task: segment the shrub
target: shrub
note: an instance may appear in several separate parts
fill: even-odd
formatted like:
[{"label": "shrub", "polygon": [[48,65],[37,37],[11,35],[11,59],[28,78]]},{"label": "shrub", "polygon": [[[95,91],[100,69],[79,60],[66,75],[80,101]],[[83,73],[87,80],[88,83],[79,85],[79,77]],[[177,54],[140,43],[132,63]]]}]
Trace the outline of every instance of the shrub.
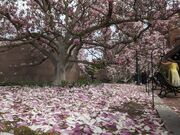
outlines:
[{"label": "shrub", "polygon": [[18,86],[16,85],[23,86],[27,86],[31,87],[38,86],[42,87],[47,86],[52,86],[52,82],[38,82],[26,80],[27,81],[23,81],[11,82],[6,81],[4,82],[0,82],[0,86]]},{"label": "shrub", "polygon": [[78,87],[85,86],[90,84],[90,81],[88,79],[84,78],[82,78],[78,79],[75,83],[74,81],[74,85]]},{"label": "shrub", "polygon": [[69,83],[68,81],[63,80],[60,82],[60,86],[63,87],[68,87]]}]

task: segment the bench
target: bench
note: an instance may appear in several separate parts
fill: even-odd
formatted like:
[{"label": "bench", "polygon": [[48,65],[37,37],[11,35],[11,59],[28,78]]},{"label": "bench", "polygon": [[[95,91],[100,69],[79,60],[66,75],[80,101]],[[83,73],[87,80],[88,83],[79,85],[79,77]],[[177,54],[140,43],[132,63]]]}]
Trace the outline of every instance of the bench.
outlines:
[{"label": "bench", "polygon": [[158,94],[161,98],[166,97],[167,94],[170,93],[174,93],[175,97],[177,95],[177,91],[178,93],[180,89],[180,86],[175,86],[171,85],[165,77],[159,72],[157,72],[157,74],[156,72],[152,78],[152,81],[158,86],[160,86],[160,93]]}]

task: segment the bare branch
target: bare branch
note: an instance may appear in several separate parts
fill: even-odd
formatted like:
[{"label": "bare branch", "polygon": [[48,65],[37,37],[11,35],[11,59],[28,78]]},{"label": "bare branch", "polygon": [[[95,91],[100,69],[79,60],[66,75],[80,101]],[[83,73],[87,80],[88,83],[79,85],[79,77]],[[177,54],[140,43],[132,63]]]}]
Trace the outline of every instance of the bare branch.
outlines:
[{"label": "bare branch", "polygon": [[82,32],[77,33],[76,35],[74,32],[74,35],[81,36],[83,36],[87,34],[88,33],[90,33],[96,30],[107,27],[111,26],[111,25],[124,23],[131,22],[135,22],[138,20],[132,19],[129,19],[125,20],[111,20],[108,22],[105,21],[98,25],[93,26],[81,31]]}]

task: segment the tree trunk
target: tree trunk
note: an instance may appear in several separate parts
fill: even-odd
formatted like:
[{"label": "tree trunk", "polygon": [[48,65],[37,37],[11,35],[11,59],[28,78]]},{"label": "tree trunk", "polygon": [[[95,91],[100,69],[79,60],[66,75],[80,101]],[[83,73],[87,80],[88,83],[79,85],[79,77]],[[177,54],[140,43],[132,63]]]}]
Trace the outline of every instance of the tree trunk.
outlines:
[{"label": "tree trunk", "polygon": [[[54,79],[54,84],[57,85],[61,84],[61,81],[76,81],[78,79],[79,75],[79,67],[77,63],[68,62],[68,59],[70,59],[70,56],[72,60],[73,59],[77,59],[78,52],[77,50],[77,53],[72,53],[68,58],[67,56],[68,53],[67,52],[71,49],[67,49],[67,45],[65,44],[63,39],[60,36],[59,39],[57,41],[59,46],[58,47],[59,53],[55,54],[53,58],[52,56],[52,59],[51,59],[53,63],[54,67],[54,74],[55,72]],[[75,49],[73,52],[76,52]]]},{"label": "tree trunk", "polygon": [[58,62],[54,63],[54,71],[55,75],[54,76],[54,80],[53,84],[56,85],[62,84],[61,83],[61,81],[71,81],[69,82],[76,81],[79,77],[79,68],[77,63],[67,63]]},{"label": "tree trunk", "polygon": [[52,82],[56,85],[60,84],[61,81],[66,79],[65,76],[65,65],[61,64],[63,63],[58,62],[56,63],[54,63],[54,82]]}]

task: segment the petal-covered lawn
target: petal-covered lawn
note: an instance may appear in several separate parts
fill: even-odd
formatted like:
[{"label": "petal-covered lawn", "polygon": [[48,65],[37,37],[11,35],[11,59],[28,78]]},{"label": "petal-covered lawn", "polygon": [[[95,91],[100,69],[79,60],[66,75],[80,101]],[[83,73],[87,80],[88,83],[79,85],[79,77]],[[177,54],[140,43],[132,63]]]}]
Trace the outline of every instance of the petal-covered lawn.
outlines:
[{"label": "petal-covered lawn", "polygon": [[163,135],[167,133],[162,126],[163,126],[161,119],[158,116],[156,111],[152,109],[151,104],[151,96],[146,93],[143,86],[139,86],[123,84],[103,84],[96,86],[89,86],[81,88],[73,88],[69,89],[58,87],[43,87],[45,88],[38,87],[34,88],[26,87],[0,87],[0,132],[6,132],[13,133],[13,131],[20,127],[25,126],[35,131],[54,134],[71,135],[92,135],[90,134],[99,135],[131,135],[142,134]]}]

